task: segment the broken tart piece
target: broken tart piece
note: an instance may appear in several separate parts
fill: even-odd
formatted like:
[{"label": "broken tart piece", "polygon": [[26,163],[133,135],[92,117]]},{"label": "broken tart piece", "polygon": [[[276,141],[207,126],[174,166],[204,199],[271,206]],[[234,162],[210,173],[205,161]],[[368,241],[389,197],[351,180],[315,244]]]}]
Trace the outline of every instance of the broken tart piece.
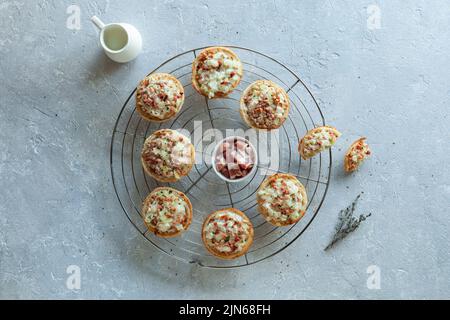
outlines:
[{"label": "broken tart piece", "polygon": [[362,163],[365,159],[371,155],[371,151],[369,147],[365,141],[367,138],[363,137],[354,142],[349,148],[346,153],[344,159],[344,170],[347,172],[351,172],[356,170]]},{"label": "broken tart piece", "polygon": [[308,131],[305,136],[301,139],[299,143],[298,150],[302,158],[306,160],[329,148],[334,145],[337,139],[341,134],[336,128],[329,126],[320,126],[322,127],[317,127]]}]

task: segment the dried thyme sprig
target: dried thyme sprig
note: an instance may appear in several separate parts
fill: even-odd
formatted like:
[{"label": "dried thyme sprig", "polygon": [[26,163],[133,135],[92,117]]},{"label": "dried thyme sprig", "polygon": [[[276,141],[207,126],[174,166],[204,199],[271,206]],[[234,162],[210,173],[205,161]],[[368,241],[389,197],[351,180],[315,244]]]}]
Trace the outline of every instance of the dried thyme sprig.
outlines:
[{"label": "dried thyme sprig", "polygon": [[346,208],[340,211],[339,216],[339,221],[336,227],[334,236],[331,241],[324,250],[327,250],[333,247],[336,243],[345,238],[348,234],[352,232],[359,227],[359,225],[371,215],[371,213],[366,215],[362,214],[358,217],[353,216],[357,203],[363,192],[361,192],[350,205]]}]

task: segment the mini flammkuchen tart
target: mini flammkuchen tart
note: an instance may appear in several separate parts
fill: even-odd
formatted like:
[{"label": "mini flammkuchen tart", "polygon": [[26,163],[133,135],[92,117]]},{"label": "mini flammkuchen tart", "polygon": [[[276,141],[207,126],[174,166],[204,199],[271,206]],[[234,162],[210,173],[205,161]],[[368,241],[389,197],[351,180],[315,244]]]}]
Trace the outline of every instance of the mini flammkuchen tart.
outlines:
[{"label": "mini flammkuchen tart", "polygon": [[284,226],[293,224],[300,220],[305,213],[307,205],[307,195],[304,186],[294,176],[287,174],[281,174],[277,173],[269,177],[262,183],[257,192],[257,196],[258,210],[268,222],[276,226]]},{"label": "mini flammkuchen tart", "polygon": [[322,126],[309,130],[307,133],[299,142],[298,150],[302,158],[306,160],[331,147],[336,142],[337,138],[342,134],[333,127],[327,126]]},{"label": "mini flammkuchen tart", "polygon": [[136,108],[139,114],[146,120],[158,122],[166,121],[176,115],[180,110],[184,102],[184,88],[177,78],[169,74],[163,73],[154,73],[143,79],[139,84],[136,91]]},{"label": "mini flammkuchen tart", "polygon": [[145,140],[141,155],[141,161],[145,172],[157,180],[163,182],[174,182],[187,175],[191,170],[195,160],[195,152],[194,147],[188,138],[182,134],[174,130],[168,129],[162,129],[155,132]]},{"label": "mini flammkuchen tart", "polygon": [[175,189],[168,187],[158,187],[151,192],[146,198],[143,203],[141,214],[148,229],[157,236],[164,237],[174,237],[187,230],[192,220],[192,204],[185,194]]},{"label": "mini flammkuchen tart", "polygon": [[365,141],[367,138],[363,137],[354,142],[349,148],[346,153],[344,159],[344,168],[346,172],[351,172],[357,169],[368,156],[369,158],[371,151],[369,147]]},{"label": "mini flammkuchen tart", "polygon": [[204,221],[202,229],[202,239],[206,248],[211,254],[224,259],[233,259],[243,255],[247,252],[253,241],[254,231],[251,221],[248,218],[243,212],[234,208],[227,208],[212,212]]},{"label": "mini flammkuchen tart", "polygon": [[244,121],[250,126],[256,129],[264,129],[269,130],[279,128],[284,122],[288,116],[290,104],[288,96],[284,89],[272,81],[266,80],[257,80],[248,86],[244,91],[240,100],[240,114]]},{"label": "mini flammkuchen tart", "polygon": [[192,64],[192,83],[194,88],[201,94],[211,99],[214,98],[226,97],[239,83],[243,74],[241,61],[233,51],[227,48],[221,47],[209,47],[200,52],[199,54]]}]

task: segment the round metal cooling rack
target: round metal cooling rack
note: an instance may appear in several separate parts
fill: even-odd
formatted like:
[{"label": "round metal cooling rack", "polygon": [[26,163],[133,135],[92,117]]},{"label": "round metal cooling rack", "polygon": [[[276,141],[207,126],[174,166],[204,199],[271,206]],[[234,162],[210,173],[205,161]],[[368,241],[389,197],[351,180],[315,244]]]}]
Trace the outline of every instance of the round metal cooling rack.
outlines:
[{"label": "round metal cooling rack", "polygon": [[[319,211],[328,189],[332,161],[331,150],[306,161],[302,160],[297,150],[298,140],[309,130],[326,122],[316,101],[302,80],[284,65],[269,56],[247,48],[229,46],[241,59],[244,69],[243,78],[239,85],[227,98],[207,100],[193,89],[191,82],[191,65],[193,60],[203,48],[193,49],[171,58],[152,71],[169,73],[177,77],[185,88],[185,101],[181,110],[174,119],[161,123],[153,123],[143,120],[135,110],[135,88],[124,104],[116,121],[111,139],[110,160],[113,185],[123,211],[134,226],[148,241],[165,254],[182,261],[212,268],[230,268],[250,265],[264,260],[284,250],[298,238],[310,225]],[[248,136],[251,131],[239,117],[239,101],[241,93],[249,84],[258,79],[271,80],[283,87],[289,95],[291,104],[289,117],[281,128],[270,133],[258,132],[258,168],[251,178],[238,183],[228,183],[221,180],[212,170],[210,159],[215,139],[207,134],[212,129],[224,135],[235,135]],[[190,136],[196,150],[196,163],[188,176],[175,183],[161,183],[144,174],[140,161],[140,155],[144,140],[154,131],[163,128],[177,129]],[[265,221],[256,211],[256,190],[266,176],[277,172],[289,173],[296,176],[305,186],[308,196],[308,207],[304,216],[297,224],[286,227],[275,227]],[[244,212],[252,221],[255,230],[254,243],[246,255],[234,260],[221,260],[209,254],[202,244],[201,229],[204,219],[211,211],[226,207],[234,207]],[[140,215],[142,202],[150,191],[159,186],[170,186],[183,192],[190,198],[194,208],[194,215],[190,228],[179,237],[167,239],[157,237],[147,230]],[[235,132],[226,132],[232,128]]]}]

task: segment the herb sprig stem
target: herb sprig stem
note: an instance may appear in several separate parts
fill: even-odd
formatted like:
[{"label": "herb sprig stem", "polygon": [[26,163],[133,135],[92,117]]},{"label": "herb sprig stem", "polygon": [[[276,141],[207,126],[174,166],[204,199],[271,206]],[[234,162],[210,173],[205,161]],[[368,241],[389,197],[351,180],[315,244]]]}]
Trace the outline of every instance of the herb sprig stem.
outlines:
[{"label": "herb sprig stem", "polygon": [[335,246],[335,244],[345,238],[349,234],[358,228],[362,222],[366,220],[372,214],[370,213],[365,215],[363,214],[359,215],[359,217],[355,217],[354,214],[356,207],[356,205],[361,196],[362,191],[349,206],[339,212],[339,220],[336,226],[335,230],[335,234],[330,242],[324,250],[326,251]]}]

